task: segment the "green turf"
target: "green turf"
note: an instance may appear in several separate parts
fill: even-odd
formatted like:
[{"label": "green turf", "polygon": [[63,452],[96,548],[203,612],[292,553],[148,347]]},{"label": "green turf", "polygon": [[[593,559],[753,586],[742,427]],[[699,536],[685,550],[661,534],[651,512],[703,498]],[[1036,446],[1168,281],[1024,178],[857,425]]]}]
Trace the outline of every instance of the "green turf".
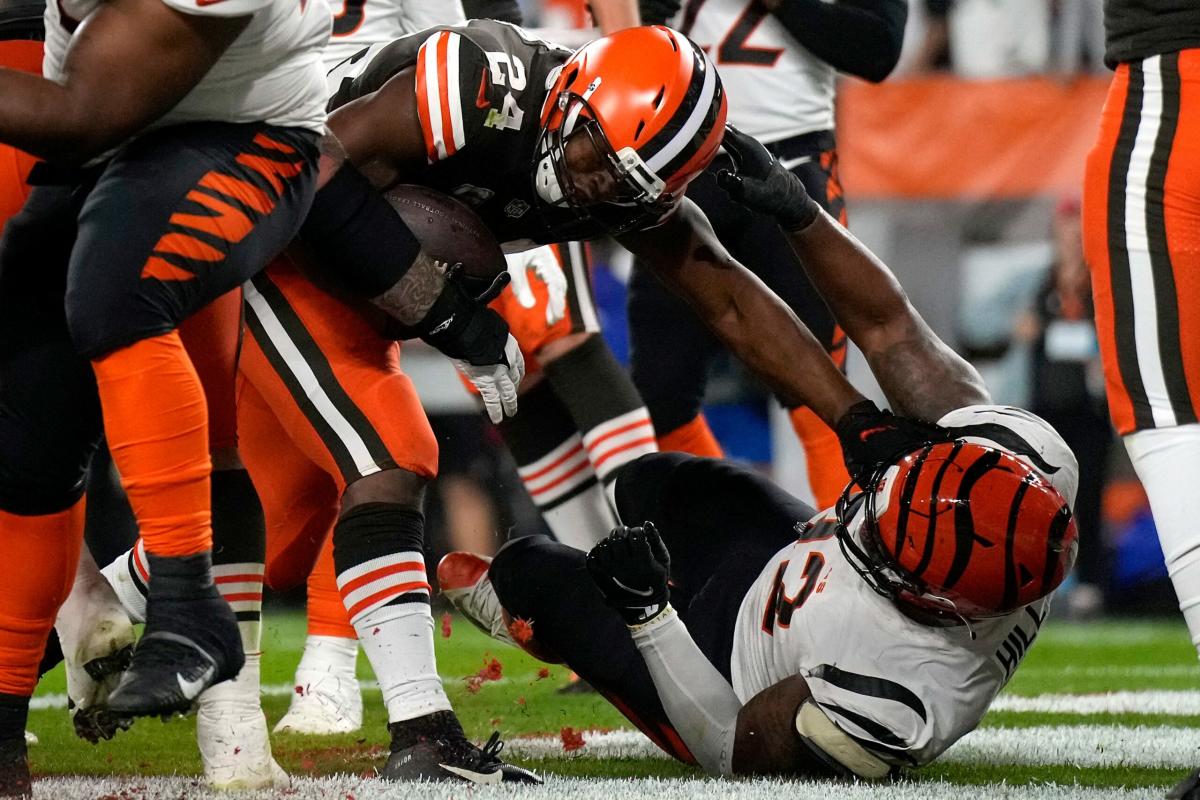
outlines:
[{"label": "green turf", "polygon": [[[598,695],[561,695],[556,692],[568,680],[565,668],[553,665],[542,678],[543,665],[523,653],[493,642],[460,619],[454,620],[452,637],[437,639],[439,666],[453,703],[470,736],[482,739],[495,728],[507,735],[556,734],[564,727],[609,729],[629,727],[623,718]],[[1200,669],[1182,624],[1131,622],[1072,625],[1050,621],[1008,690],[1024,696],[1157,689],[1194,690],[1200,687]],[[198,774],[193,719],[143,720],[111,742],[91,746],[75,738],[64,710],[31,711],[29,726],[42,740],[30,753],[34,771],[41,774]],[[365,727],[357,734],[328,737],[274,736],[273,745],[278,760],[289,771],[303,774],[366,773],[380,764],[386,743],[385,720],[378,691],[365,694]],[[913,775],[916,780],[942,779],[967,784],[1006,782],[1019,785],[1050,782],[1098,787],[1168,785],[1179,778],[1178,770],[1146,769],[936,763]],[[694,770],[667,760],[572,758],[534,760],[534,768],[563,775],[619,777],[696,775]],[[299,614],[271,613],[264,640],[263,685],[290,683],[303,644],[304,624]],[[1162,725],[1190,728],[1196,718],[1176,715],[1100,715],[996,712],[985,718],[984,726],[1022,728],[1038,725]],[[466,680],[493,657],[502,663],[502,681],[484,683],[473,693]],[[264,697],[264,707],[271,725],[287,710],[287,696]],[[44,678],[39,694],[64,691],[61,667]],[[371,678],[370,669],[360,657],[360,677]]]}]

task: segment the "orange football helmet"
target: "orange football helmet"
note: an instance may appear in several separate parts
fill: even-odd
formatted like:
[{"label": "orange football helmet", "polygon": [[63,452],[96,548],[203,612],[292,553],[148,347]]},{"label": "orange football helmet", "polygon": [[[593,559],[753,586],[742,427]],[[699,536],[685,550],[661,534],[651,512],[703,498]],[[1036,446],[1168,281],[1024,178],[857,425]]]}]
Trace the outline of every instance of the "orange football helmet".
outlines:
[{"label": "orange football helmet", "polygon": [[[837,506],[840,541],[849,562],[877,592],[898,602],[946,617],[977,619],[1007,614],[1049,594],[1061,583],[1075,561],[1078,532],[1068,502],[1046,478],[1015,455],[987,446],[959,440],[930,444],[906,456],[885,471],[860,496],[844,493]],[[861,525],[853,517],[861,502]]]},{"label": "orange football helmet", "polygon": [[[542,132],[536,149],[534,176],[536,195],[548,205],[571,207],[581,216],[594,217],[615,233],[651,225],[669,213],[681,199],[688,183],[709,165],[716,154],[724,134],[727,102],[718,73],[703,51],[679,32],[660,25],[630,28],[596,40],[577,51],[564,64],[548,94],[541,116]],[[587,136],[617,187],[616,198],[588,205],[577,192],[565,159],[565,141],[573,136]]]}]

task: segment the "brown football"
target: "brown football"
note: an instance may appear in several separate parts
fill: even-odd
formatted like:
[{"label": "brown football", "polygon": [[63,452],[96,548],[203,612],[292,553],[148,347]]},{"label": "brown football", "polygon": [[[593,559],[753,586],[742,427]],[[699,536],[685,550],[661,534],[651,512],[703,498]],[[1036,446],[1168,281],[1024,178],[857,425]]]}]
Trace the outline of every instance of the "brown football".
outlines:
[{"label": "brown football", "polygon": [[451,264],[461,263],[467,276],[482,279],[491,279],[507,268],[501,247],[492,232],[472,210],[461,202],[445,194],[424,186],[404,184],[393,187],[384,195],[416,237],[427,254],[437,260]]}]

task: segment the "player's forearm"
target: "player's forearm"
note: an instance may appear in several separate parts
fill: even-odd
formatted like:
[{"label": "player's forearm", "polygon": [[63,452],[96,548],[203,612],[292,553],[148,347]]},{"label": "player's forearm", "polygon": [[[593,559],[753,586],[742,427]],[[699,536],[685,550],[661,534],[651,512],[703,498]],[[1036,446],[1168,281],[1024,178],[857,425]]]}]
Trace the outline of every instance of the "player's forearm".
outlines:
[{"label": "player's forearm", "polygon": [[948,410],[972,403],[987,402],[987,393],[976,370],[954,352],[929,329],[890,270],[843,227],[823,213],[808,227],[787,235],[813,283],[844,330],[866,356],[874,374],[897,412],[935,420]]},{"label": "player's forearm", "polygon": [[593,18],[604,36],[624,29],[641,25],[637,0],[591,0],[590,5]]},{"label": "player's forearm", "polygon": [[755,276],[739,266],[740,273],[735,280],[738,285],[731,293],[729,306],[720,315],[704,318],[712,331],[789,407],[807,406],[829,425],[833,426],[846,410],[864,398],[835,366],[822,346],[791,310]]},{"label": "player's forearm", "polygon": [[774,15],[803,46],[837,70],[875,82],[882,81],[895,67],[899,59],[907,15],[907,3],[903,0],[842,0],[833,4],[822,0],[775,0]]},{"label": "player's forearm", "polygon": [[67,87],[34,75],[10,69],[0,69],[0,141],[47,160],[68,163],[82,163],[114,146],[141,127],[139,119],[123,125],[113,125],[104,117],[97,118]]},{"label": "player's forearm", "polygon": [[734,743],[741,704],[729,683],[709,661],[693,640],[686,627],[670,606],[647,624],[631,628],[631,635],[648,668],[660,700],[673,726],[701,766],[711,774],[730,774],[732,770]]}]

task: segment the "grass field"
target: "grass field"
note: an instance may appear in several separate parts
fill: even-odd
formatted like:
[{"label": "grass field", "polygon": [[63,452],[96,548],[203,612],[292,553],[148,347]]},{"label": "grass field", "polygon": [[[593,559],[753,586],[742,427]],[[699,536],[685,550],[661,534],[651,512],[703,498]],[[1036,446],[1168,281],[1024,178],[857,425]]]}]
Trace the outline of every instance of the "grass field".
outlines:
[{"label": "grass field", "polygon": [[[563,667],[545,667],[524,654],[493,642],[457,618],[449,638],[438,638],[439,665],[452,700],[470,736],[482,739],[498,728],[509,742],[505,754],[547,776],[543,796],[626,800],[633,797],[797,798],[884,797],[907,798],[1075,797],[1098,798],[1156,797],[1200,762],[1200,669],[1182,623],[1120,621],[1083,624],[1048,622],[1028,658],[981,727],[950,750],[939,762],[884,787],[867,787],[770,781],[707,781],[696,771],[665,758],[598,695],[557,695],[567,676]],[[208,794],[194,776],[200,773],[192,719],[144,720],[112,741],[93,747],[75,738],[65,711],[61,668],[44,678],[28,724],[42,741],[30,750],[39,798],[103,797],[110,800],[170,797],[197,799]],[[365,726],[359,733],[334,737],[275,736],[272,742],[278,762],[297,778],[293,788],[273,795],[328,798],[525,796],[524,790],[465,789],[461,786],[387,787],[369,777],[385,756],[387,740],[378,689],[367,688]],[[292,675],[304,640],[303,619],[292,612],[268,615],[263,669],[264,707],[272,725],[287,709]],[[494,658],[503,666],[500,681],[467,680]],[[567,752],[563,743],[582,731],[583,746]],[[370,670],[360,658],[360,676],[369,681]]]}]

